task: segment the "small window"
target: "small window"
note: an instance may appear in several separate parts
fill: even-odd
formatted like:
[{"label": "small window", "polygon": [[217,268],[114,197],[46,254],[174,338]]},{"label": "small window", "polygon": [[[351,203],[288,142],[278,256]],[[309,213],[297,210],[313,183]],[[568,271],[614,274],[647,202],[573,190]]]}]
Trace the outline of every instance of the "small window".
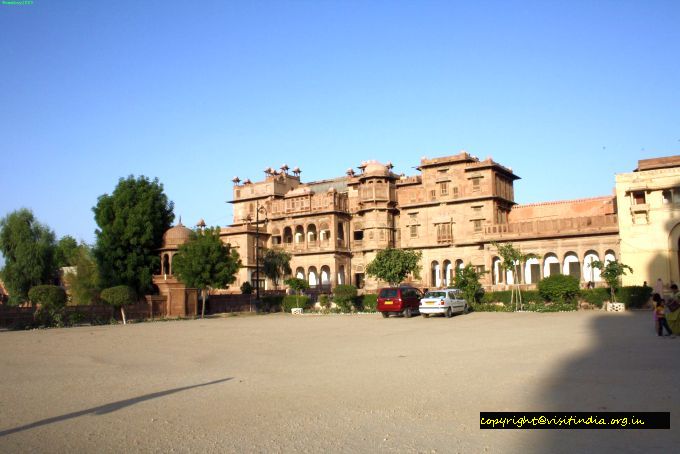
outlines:
[{"label": "small window", "polygon": [[485,266],[483,265],[478,265],[474,267],[479,274],[484,274],[485,272]]},{"label": "small window", "polygon": [[436,198],[436,190],[431,190],[430,192],[430,196],[431,200],[435,200]]},{"label": "small window", "polygon": [[355,230],[353,236],[355,241],[359,241],[363,240],[364,236],[364,234],[363,230]]},{"label": "small window", "polygon": [[638,205],[640,204],[644,204],[646,203],[645,192],[643,191],[637,191],[633,193],[633,198],[634,204]]},{"label": "small window", "polygon": [[458,196],[459,191],[457,186],[454,186],[453,189],[453,197],[457,198]]},{"label": "small window", "polygon": [[474,192],[478,192],[480,189],[480,178],[473,178],[472,181],[473,186],[473,190]]},{"label": "small window", "polygon": [[478,232],[482,230],[482,221],[480,220],[475,220],[473,221],[474,231],[477,232]]},{"label": "small window", "polygon": [[663,204],[668,204],[672,203],[672,194],[670,190],[664,190],[662,193],[663,200]]},{"label": "small window", "polygon": [[418,226],[416,225],[411,225],[410,228],[410,234],[411,238],[414,238],[418,236]]},{"label": "small window", "polygon": [[446,182],[441,182],[440,184],[439,182],[440,188],[440,195],[444,196],[448,195],[448,183]]}]

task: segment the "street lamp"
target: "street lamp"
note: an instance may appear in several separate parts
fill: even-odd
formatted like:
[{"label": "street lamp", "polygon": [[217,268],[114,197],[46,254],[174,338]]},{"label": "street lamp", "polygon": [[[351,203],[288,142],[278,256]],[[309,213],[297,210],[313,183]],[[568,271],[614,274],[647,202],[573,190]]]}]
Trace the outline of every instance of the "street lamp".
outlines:
[{"label": "street lamp", "polygon": [[256,265],[255,276],[256,298],[259,302],[260,297],[259,274],[259,216],[261,212],[264,217],[264,222],[267,223],[267,211],[265,207],[259,205],[259,201],[256,201],[256,219],[255,224],[256,224],[255,247]]}]

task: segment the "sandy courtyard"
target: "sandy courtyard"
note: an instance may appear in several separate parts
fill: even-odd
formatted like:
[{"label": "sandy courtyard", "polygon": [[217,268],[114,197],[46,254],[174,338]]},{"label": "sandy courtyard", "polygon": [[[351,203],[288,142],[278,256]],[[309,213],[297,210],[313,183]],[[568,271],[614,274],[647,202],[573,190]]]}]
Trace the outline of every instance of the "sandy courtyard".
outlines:
[{"label": "sandy courtyard", "polygon": [[[382,318],[378,315],[340,316],[244,315],[217,319],[0,333],[0,452],[427,452],[672,452],[680,445],[680,339],[660,339],[654,336],[650,312],[619,314],[582,312],[549,314],[521,313],[477,313],[451,318]],[[671,411],[671,430],[479,430],[479,411]]]}]

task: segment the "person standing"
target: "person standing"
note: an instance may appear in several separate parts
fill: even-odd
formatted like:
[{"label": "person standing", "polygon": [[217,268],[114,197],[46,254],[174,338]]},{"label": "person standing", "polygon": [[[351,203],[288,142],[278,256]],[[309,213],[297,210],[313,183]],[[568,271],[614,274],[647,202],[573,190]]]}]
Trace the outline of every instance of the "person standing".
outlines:
[{"label": "person standing", "polygon": [[664,327],[668,333],[667,336],[671,336],[673,333],[666,320],[665,313],[665,306],[664,301],[658,293],[653,294],[653,299],[655,303],[655,312],[658,323],[658,327],[657,334],[660,338],[663,334],[662,335]]},{"label": "person standing", "polygon": [[680,294],[678,291],[678,287],[676,284],[672,284],[670,288],[671,294],[666,301],[666,309],[667,307],[666,316],[667,322],[669,326],[673,333],[680,333]]}]

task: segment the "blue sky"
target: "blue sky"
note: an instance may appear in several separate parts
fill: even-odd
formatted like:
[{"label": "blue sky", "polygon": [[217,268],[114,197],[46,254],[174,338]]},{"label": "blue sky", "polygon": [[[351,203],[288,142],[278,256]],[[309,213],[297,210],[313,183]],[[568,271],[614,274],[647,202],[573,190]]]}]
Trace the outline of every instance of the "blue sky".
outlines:
[{"label": "blue sky", "polygon": [[680,1],[473,1],[369,1],[113,1],[36,1],[31,5],[0,5],[0,161],[0,216],[25,206],[60,236],[68,234],[91,243],[96,229],[91,210],[99,195],[112,192],[119,178],[132,174],[159,178],[185,224],[192,225],[202,216],[210,226],[230,224],[231,177],[262,179],[264,167],[301,166],[303,181],[332,178],[367,159],[394,162],[396,171],[414,174],[420,158],[454,154],[463,149],[482,158],[491,156],[523,177],[516,184],[516,201],[525,203],[611,194],[616,173],[631,171],[642,158],[680,154]]}]

